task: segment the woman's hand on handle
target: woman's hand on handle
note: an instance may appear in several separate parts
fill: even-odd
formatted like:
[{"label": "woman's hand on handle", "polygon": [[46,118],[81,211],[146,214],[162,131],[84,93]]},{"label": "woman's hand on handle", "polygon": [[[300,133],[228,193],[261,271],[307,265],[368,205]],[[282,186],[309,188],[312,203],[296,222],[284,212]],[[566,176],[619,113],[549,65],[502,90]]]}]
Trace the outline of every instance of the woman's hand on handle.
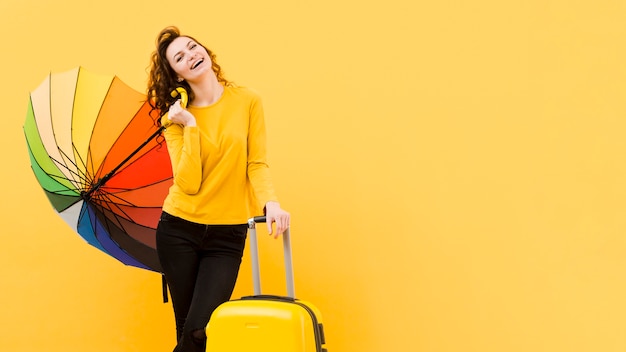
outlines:
[{"label": "woman's hand on handle", "polygon": [[[281,208],[278,202],[271,201],[266,203],[265,210],[267,222],[268,233],[276,238],[288,229],[290,225],[290,214],[286,211]],[[274,233],[272,223],[276,223],[276,229]]]},{"label": "woman's hand on handle", "polygon": [[189,127],[196,126],[196,120],[194,116],[184,108],[180,105],[182,104],[179,98],[175,103],[170,106],[168,113],[168,117],[171,122],[174,123]]}]

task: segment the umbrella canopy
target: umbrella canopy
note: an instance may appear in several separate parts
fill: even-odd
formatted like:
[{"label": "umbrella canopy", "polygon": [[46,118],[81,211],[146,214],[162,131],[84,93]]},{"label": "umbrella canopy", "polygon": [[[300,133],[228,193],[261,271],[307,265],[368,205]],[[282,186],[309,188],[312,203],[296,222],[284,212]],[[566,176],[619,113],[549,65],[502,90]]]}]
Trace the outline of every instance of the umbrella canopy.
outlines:
[{"label": "umbrella canopy", "polygon": [[145,95],[133,90],[116,77],[94,74],[80,67],[69,71],[50,75],[31,94],[24,129],[33,172],[55,211],[81,236],[90,244],[125,264],[154,271],[161,272],[156,251],[155,231],[165,197],[172,182],[171,164],[163,139],[158,137],[161,130],[154,123]]}]

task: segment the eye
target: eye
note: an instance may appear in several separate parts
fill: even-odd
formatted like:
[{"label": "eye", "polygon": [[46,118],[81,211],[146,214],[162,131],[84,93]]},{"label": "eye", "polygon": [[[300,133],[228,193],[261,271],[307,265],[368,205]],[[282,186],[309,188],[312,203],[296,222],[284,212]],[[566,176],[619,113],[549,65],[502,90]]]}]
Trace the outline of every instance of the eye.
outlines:
[{"label": "eye", "polygon": [[180,62],[182,59],[183,58],[182,55],[177,56],[175,58],[175,62]]},{"label": "eye", "polygon": [[197,44],[196,43],[193,43],[190,45],[190,49],[193,49],[197,47]]}]

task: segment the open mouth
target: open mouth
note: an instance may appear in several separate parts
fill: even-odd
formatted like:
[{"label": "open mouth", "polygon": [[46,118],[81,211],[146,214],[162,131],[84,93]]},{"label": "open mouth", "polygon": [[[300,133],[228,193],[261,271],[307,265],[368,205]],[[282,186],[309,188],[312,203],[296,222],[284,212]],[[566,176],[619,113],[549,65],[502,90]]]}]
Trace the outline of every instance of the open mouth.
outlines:
[{"label": "open mouth", "polygon": [[191,66],[191,70],[195,69],[196,68],[205,61],[203,60],[205,59],[200,59]]}]

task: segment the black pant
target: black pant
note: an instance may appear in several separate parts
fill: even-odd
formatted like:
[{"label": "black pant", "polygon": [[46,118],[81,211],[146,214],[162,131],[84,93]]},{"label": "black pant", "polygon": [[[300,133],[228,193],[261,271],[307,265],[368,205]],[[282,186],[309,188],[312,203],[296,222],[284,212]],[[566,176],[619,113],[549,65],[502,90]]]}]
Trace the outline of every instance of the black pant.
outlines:
[{"label": "black pant", "polygon": [[163,212],[156,231],[157,253],[170,290],[176,323],[177,341],[176,352],[206,351],[206,336],[204,332],[211,314],[218,305],[229,300],[234,289],[241,262],[247,234],[247,225],[204,225],[190,222]]}]

